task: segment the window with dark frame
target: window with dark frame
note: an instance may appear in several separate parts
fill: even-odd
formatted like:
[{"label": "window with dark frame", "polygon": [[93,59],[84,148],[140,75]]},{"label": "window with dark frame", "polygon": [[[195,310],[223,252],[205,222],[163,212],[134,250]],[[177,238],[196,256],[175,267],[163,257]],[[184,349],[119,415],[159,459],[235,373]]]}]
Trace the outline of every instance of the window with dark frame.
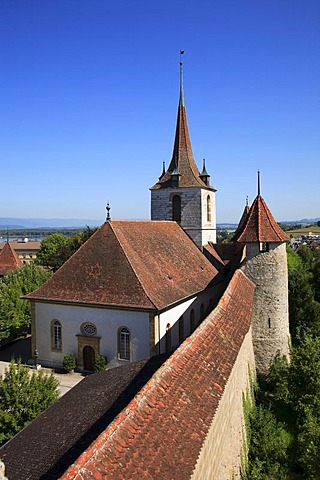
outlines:
[{"label": "window with dark frame", "polygon": [[52,325],[52,348],[56,350],[61,350],[62,348],[62,328],[61,323],[57,320],[55,320]]},{"label": "window with dark frame", "polygon": [[119,333],[119,351],[118,353],[119,359],[129,361],[130,359],[130,333],[128,329],[124,327],[123,329],[122,327]]}]

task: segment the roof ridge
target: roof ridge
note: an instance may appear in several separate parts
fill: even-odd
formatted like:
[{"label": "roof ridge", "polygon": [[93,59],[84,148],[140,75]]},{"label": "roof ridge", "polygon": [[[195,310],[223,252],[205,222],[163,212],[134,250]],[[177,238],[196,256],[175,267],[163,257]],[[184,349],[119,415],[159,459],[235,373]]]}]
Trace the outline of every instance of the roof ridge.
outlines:
[{"label": "roof ridge", "polygon": [[[275,220],[272,215],[270,210],[265,201],[262,196],[261,199],[263,205],[271,227],[276,235],[279,239],[280,241],[281,239],[278,232],[277,232],[275,227],[274,224],[273,220]],[[278,225],[278,223],[275,224]]]},{"label": "roof ridge", "polygon": [[120,239],[112,225],[112,221],[109,222],[110,227],[116,238],[127,260],[130,267],[137,279],[143,291],[147,297],[147,298],[158,311],[158,307],[150,297],[145,288],[139,276],[131,263],[126,251]]},{"label": "roof ridge", "polygon": [[[254,285],[242,271],[237,270],[232,278],[217,307],[202,323],[172,354],[160,367],[127,405],[89,447],[78,458],[66,471],[61,478],[65,480],[71,480],[77,478],[81,471],[87,467],[93,459],[98,457],[100,451],[108,446],[108,442],[113,442],[119,454],[115,461],[117,463],[124,447],[121,437],[121,428],[127,428],[131,433],[133,438],[139,439],[139,435],[143,435],[144,418],[152,414],[157,406],[165,408],[164,395],[167,389],[174,388],[178,377],[189,362],[193,360],[193,347],[198,348],[203,347],[203,336],[208,333],[211,339],[217,337],[223,338],[225,342],[229,342],[229,337],[235,341],[230,343],[228,370],[219,376],[214,357],[198,358],[198,364],[203,366],[205,361],[209,376],[213,370],[218,374],[215,380],[215,393],[210,392],[211,400],[215,406],[212,416],[218,407],[224,390],[230,376],[237,357],[238,347],[238,342],[247,335],[251,324],[251,314],[247,304],[241,303],[242,312],[245,316],[240,316],[242,321],[235,325],[232,332],[225,328],[230,324],[228,317],[224,315],[233,300],[237,303],[232,293],[237,290],[237,295],[244,300],[243,291],[237,289],[241,278],[246,279],[243,288],[250,290],[247,300],[252,308]],[[182,388],[181,407],[188,409],[189,400],[191,394],[183,382]],[[201,443],[197,443],[196,447],[200,452],[211,423],[209,418],[204,421],[202,428],[202,438]],[[205,348],[209,352],[212,344],[206,343]],[[191,378],[187,378],[187,383],[190,387]],[[138,408],[143,406],[143,412]],[[106,462],[110,461],[107,455]],[[225,321],[220,322],[223,317]],[[215,328],[218,324],[219,328]]]}]

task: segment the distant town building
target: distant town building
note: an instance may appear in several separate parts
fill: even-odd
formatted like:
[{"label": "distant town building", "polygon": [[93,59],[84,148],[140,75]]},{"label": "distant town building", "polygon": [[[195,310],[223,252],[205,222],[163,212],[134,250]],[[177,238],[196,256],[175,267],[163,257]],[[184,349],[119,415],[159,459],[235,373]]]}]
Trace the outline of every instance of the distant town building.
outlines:
[{"label": "distant town building", "polygon": [[[28,239],[24,239],[23,241],[11,241],[10,244],[13,249],[16,253],[20,259],[22,263],[22,265],[26,265],[31,264],[36,260],[38,251],[40,250],[41,242],[37,241],[28,241]],[[0,252],[4,247],[5,243],[0,243]]]}]

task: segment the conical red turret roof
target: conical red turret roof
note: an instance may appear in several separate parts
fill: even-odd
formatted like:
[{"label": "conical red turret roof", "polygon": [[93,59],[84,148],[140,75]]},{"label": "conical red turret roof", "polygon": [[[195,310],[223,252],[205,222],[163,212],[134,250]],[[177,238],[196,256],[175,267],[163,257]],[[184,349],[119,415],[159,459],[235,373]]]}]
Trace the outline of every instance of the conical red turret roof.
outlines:
[{"label": "conical red turret roof", "polygon": [[179,174],[179,187],[200,187],[211,190],[216,190],[212,187],[207,185],[201,178],[200,173],[194,159],[191,144],[188,126],[184,97],[182,75],[182,64],[180,64],[180,96],[178,109],[176,129],[173,153],[171,161],[167,171],[161,176],[159,180],[150,190],[172,187],[172,180],[171,176],[172,172]]},{"label": "conical red turret roof", "polygon": [[2,276],[6,275],[11,271],[23,266],[23,265],[20,259],[10,244],[11,243],[6,243],[2,249],[0,253],[0,276]]},{"label": "conical red turret roof", "polygon": [[233,236],[233,241],[244,243],[259,242],[282,242],[289,241],[290,239],[277,223],[271,213],[266,203],[262,197],[259,194],[255,199],[252,205],[245,221],[242,221],[243,217],[240,221],[238,228],[234,237]]},{"label": "conical red turret roof", "polygon": [[250,210],[250,208],[247,203],[244,209],[243,213],[240,219],[238,226],[232,239],[232,241],[236,241],[242,232],[245,226]]}]

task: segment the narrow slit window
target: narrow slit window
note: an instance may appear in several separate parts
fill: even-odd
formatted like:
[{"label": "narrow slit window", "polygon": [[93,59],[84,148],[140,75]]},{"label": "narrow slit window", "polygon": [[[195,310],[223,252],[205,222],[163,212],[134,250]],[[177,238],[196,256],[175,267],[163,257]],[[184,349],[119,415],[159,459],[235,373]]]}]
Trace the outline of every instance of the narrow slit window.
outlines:
[{"label": "narrow slit window", "polygon": [[210,195],[208,195],[207,198],[207,222],[211,222],[212,220],[212,204]]}]

